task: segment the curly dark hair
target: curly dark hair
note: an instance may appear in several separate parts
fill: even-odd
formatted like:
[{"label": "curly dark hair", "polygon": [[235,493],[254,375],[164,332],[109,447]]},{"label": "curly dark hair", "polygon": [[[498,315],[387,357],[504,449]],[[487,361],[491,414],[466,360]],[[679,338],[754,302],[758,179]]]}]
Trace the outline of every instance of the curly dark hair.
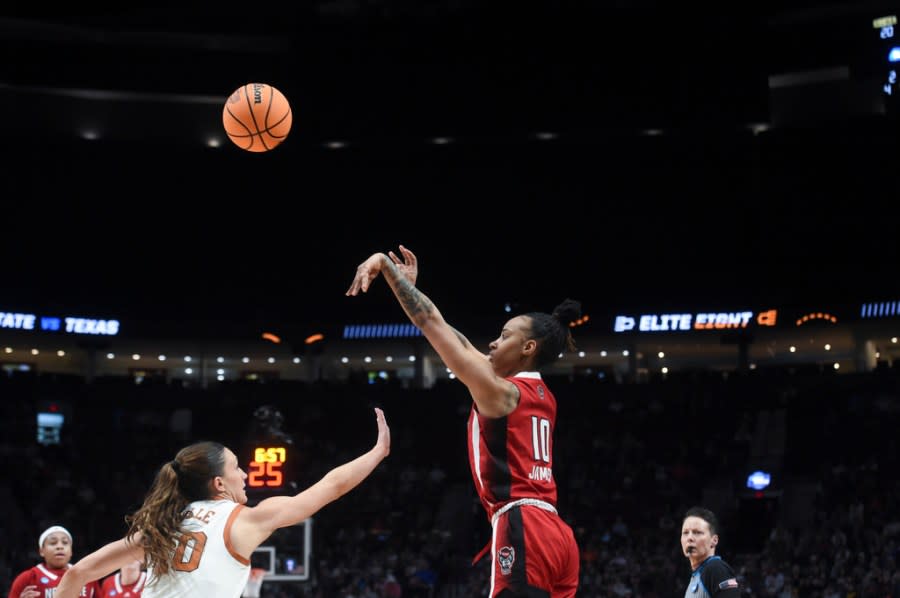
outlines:
[{"label": "curly dark hair", "polygon": [[582,317],[582,307],[579,301],[567,298],[553,309],[551,314],[540,312],[529,312],[522,315],[531,320],[531,333],[530,338],[538,341],[538,347],[535,356],[535,367],[539,369],[557,361],[564,351],[574,351],[576,347],[570,330],[571,324]]}]

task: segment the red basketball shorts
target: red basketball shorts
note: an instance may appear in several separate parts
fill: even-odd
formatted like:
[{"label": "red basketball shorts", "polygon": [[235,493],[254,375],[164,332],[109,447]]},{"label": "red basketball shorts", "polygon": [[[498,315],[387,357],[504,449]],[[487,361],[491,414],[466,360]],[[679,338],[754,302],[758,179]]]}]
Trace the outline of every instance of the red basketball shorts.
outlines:
[{"label": "red basketball shorts", "polygon": [[571,598],[575,596],[579,579],[580,552],[571,528],[557,514],[535,506],[523,505],[501,514],[494,527],[490,554],[492,558],[491,572],[492,584],[489,596],[493,598],[505,590],[513,592],[516,596],[540,598]]}]

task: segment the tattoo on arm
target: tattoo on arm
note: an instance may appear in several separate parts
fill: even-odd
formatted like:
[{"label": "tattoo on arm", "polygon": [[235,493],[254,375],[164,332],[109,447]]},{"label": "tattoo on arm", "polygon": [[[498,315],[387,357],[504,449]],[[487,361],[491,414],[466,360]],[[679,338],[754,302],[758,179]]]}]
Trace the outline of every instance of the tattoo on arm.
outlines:
[{"label": "tattoo on arm", "polygon": [[389,284],[395,292],[398,300],[406,313],[415,324],[421,325],[434,310],[434,305],[426,295],[420,291],[403,276],[399,273],[395,264],[385,257],[387,268],[382,270]]},{"label": "tattoo on arm", "polygon": [[[414,324],[421,327],[435,311],[435,306],[427,296],[416,288],[407,278],[400,273],[396,265],[385,256],[384,261],[383,274],[396,296],[402,307]],[[462,346],[467,349],[473,346],[461,332],[450,326],[450,328],[456,336]]]}]

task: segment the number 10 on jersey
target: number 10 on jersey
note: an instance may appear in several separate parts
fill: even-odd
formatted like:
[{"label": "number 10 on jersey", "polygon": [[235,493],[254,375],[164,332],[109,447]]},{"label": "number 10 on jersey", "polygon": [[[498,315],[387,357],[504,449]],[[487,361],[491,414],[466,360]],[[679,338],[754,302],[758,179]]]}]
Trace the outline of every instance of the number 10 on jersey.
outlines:
[{"label": "number 10 on jersey", "polygon": [[285,447],[255,447],[253,451],[253,461],[250,462],[247,483],[250,488],[281,488],[284,483],[284,475],[283,468],[287,454]]}]

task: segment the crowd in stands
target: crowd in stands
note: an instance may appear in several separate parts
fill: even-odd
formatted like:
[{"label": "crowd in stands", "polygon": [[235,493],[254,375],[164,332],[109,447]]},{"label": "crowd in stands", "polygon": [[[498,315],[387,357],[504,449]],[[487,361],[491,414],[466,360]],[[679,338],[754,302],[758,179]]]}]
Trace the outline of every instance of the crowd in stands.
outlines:
[{"label": "crowd in stands", "polygon": [[[900,467],[897,447],[900,427],[900,375],[891,370],[858,374],[793,374],[789,372],[693,373],[640,383],[620,383],[588,377],[555,377],[549,381],[559,400],[554,472],[559,488],[559,512],[575,529],[582,552],[580,598],[665,598],[683,596],[691,571],[678,546],[682,515],[689,506],[702,503],[716,510],[721,520],[719,554],[736,568],[745,596],[781,598],[887,598],[900,596]],[[392,430],[392,454],[361,487],[323,509],[315,518],[308,582],[264,582],[262,597],[357,598],[449,598],[486,596],[489,558],[470,564],[490,536],[490,526],[472,488],[464,441],[469,399],[463,385],[447,380],[429,389],[412,389],[398,383],[223,383],[203,389],[161,383],[138,385],[125,380],[35,375],[0,376],[0,455],[7,464],[6,483],[0,486],[0,584],[8,589],[17,572],[38,562],[35,538],[51,524],[64,524],[74,535],[74,560],[125,533],[125,516],[140,504],[157,468],[188,442],[209,438],[237,448],[247,441],[255,409],[266,404],[280,411],[297,456],[295,484],[301,488],[320,478],[328,469],[367,448],[373,440],[371,406],[383,407]],[[67,419],[59,446],[41,446],[35,440],[35,406],[49,400],[64,405]],[[773,471],[773,485],[765,491],[749,491],[742,482],[757,465]],[[783,442],[771,433],[783,427]]]}]

